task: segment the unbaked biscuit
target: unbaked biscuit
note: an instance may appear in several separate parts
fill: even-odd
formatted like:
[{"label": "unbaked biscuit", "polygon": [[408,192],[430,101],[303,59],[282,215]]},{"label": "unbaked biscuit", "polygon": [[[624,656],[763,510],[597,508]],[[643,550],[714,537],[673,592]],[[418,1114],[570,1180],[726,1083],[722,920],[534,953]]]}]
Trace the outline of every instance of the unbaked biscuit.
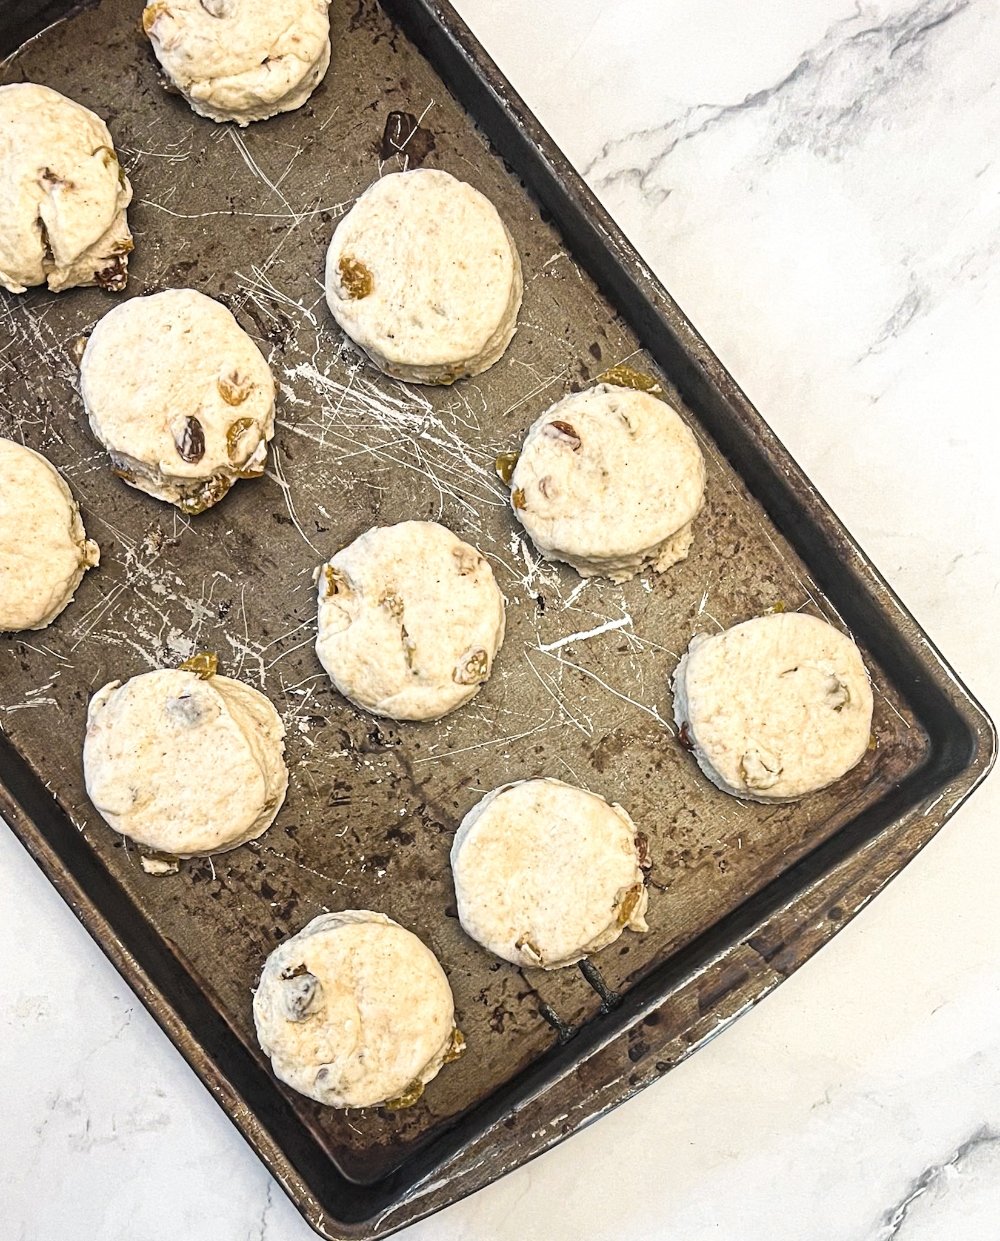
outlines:
[{"label": "unbaked biscuit", "polygon": [[252,1004],[258,1040],[277,1077],[297,1091],[325,1105],[340,1108],[386,1105],[393,1109],[414,1104],[444,1064],[461,1054],[465,1041],[455,1026],[453,997],[448,980],[433,953],[416,936],[382,914],[355,910],[320,915],[269,954]]},{"label": "unbaked biscuit", "polygon": [[584,577],[599,576],[623,582],[650,566],[661,572],[687,556],[693,539],[693,522],[703,506],[706,480],[704,459],[693,433],[669,404],[645,392],[603,383],[562,399],[542,414],[530,428],[511,475],[512,509],[545,559],[567,562]]},{"label": "unbaked biscuit", "polygon": [[325,285],[328,304],[341,329],[388,375],[413,382],[444,385],[485,371],[503,355],[515,332],[523,288],[520,262],[514,242],[494,206],[476,189],[441,170],[419,169],[385,176],[369,188],[337,226],[327,256]]},{"label": "unbaked biscuit", "polygon": [[469,701],[489,677],[505,633],[504,601],[486,558],[437,522],[410,521],[367,531],[317,571],[319,629],[316,646],[318,657],[338,690],[355,704],[376,714],[400,720],[436,720]]},{"label": "unbaked biscuit", "polygon": [[86,344],[81,363],[81,390],[93,433],[110,453],[116,472],[125,482],[190,514],[198,514],[219,501],[238,478],[256,478],[264,473],[268,441],[273,437],[275,386],[268,364],[226,307],[193,289],[175,289],[121,303],[99,321]]},{"label": "unbaked biscuit", "polygon": [[134,248],[125,213],[132,196],[131,186],[118,161],[110,133],[101,117],[48,87],[28,82],[0,86],[0,285],[14,293],[24,293],[27,287],[45,284],[53,291],[94,284],[110,291],[120,292],[126,285],[127,254]]},{"label": "unbaked biscuit", "polygon": [[617,940],[625,928],[646,932],[645,914],[648,898],[640,864],[642,847],[634,824],[623,808],[585,790],[546,777],[506,785],[488,794],[465,816],[454,838],[451,859],[460,921],[467,934],[495,954],[517,965],[556,969],[573,963]]},{"label": "unbaked biscuit", "polygon": [[197,113],[220,122],[232,120],[241,126],[298,108],[305,103],[322,79],[330,63],[329,0],[153,0],[144,9],[141,22],[166,77]]},{"label": "unbaked biscuit", "polygon": [[864,755],[870,742],[873,702],[870,681],[859,650],[850,638],[818,618],[795,612],[759,616],[716,635],[693,638],[674,675],[674,715],[685,741],[705,775],[722,790],[737,797],[763,802],[790,801],[827,786],[853,768]]},{"label": "unbaked biscuit", "polygon": [[284,759],[284,727],[274,707],[262,693],[228,677],[179,669],[154,671],[105,685],[90,701],[83,759],[87,793],[108,825],[147,849],[176,858],[223,852],[260,836],[273,822],[286,794],[288,775]]},{"label": "unbaked biscuit", "polygon": [[13,441],[0,438],[0,632],[42,629],[53,621],[70,602],[86,571],[98,563],[100,554],[97,544],[86,537],[78,507],[61,475],[43,456]]}]

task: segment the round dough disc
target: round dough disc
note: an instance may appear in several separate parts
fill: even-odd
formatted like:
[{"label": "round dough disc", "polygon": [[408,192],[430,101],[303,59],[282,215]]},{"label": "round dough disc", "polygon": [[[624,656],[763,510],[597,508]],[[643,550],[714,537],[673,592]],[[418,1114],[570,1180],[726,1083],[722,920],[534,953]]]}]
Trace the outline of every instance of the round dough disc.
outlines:
[{"label": "round dough disc", "polygon": [[674,676],[674,715],[702,770],[719,788],[738,797],[763,802],[790,801],[827,786],[853,768],[864,756],[870,742],[873,702],[869,678],[857,646],[850,638],[818,618],[794,612],[760,616],[713,636],[694,637]]},{"label": "round dough disc", "polygon": [[501,357],[514,334],[523,290],[520,262],[514,242],[494,206],[483,194],[441,170],[421,169],[385,176],[370,187],[338,225],[328,251],[325,282],[328,305],[341,328],[386,374],[406,381],[445,385],[485,371]]},{"label": "round dough disc", "polygon": [[272,703],[257,690],[218,674],[205,679],[185,670],[158,670],[105,685],[90,701],[84,752],[84,772],[88,794],[99,812],[112,828],[147,848],[179,858],[225,851],[260,836],[272,824],[285,797],[288,775],[283,756],[284,727]]},{"label": "round dough disc", "polygon": [[178,89],[196,113],[220,122],[234,120],[241,126],[298,108],[305,103],[322,79],[331,61],[329,0],[152,0],[143,10],[142,23],[166,78]]},{"label": "round dough disc", "polygon": [[0,632],[44,629],[69,604],[87,569],[99,563],[98,545],[86,537],[78,508],[65,481],[51,464],[39,454],[11,440],[0,438]]},{"label": "round dough disc", "polygon": [[45,284],[53,291],[96,284],[109,291],[121,291],[126,285],[127,254],[134,248],[125,213],[132,196],[131,186],[118,161],[107,125],[95,113],[49,88],[31,82],[0,86],[0,285],[14,293],[24,293],[27,287]]},{"label": "round dough disc", "polygon": [[367,531],[317,571],[319,626],[316,648],[320,661],[339,691],[362,709],[398,720],[436,720],[469,701],[488,678],[505,633],[504,601],[486,558],[438,523],[411,521]]},{"label": "round dough disc", "polygon": [[252,1004],[258,1040],[277,1077],[297,1091],[325,1105],[339,1108],[413,1104],[444,1063],[458,1056],[465,1042],[454,1026],[454,1004],[449,982],[435,956],[416,936],[383,915],[365,910],[320,915],[269,954]]},{"label": "round dough disc", "polygon": [[467,934],[493,953],[515,964],[553,969],[571,964],[615,941],[626,927],[646,932],[647,891],[644,884],[635,825],[622,807],[584,790],[547,777],[506,785],[488,794],[464,818],[454,838],[451,859],[460,921]]},{"label": "round dough disc", "polygon": [[703,504],[706,478],[704,460],[693,433],[669,405],[646,392],[600,383],[594,388],[567,396],[544,413],[529,430],[511,477],[513,509],[544,558],[567,562],[583,576],[606,576],[617,582],[627,580],[650,565],[661,572],[687,556],[693,537],[692,524]]},{"label": "round dough disc", "polygon": [[135,488],[179,506],[187,514],[198,514],[221,499],[237,479],[262,475],[269,441],[273,437],[275,388],[269,365],[226,307],[193,289],[177,289],[132,299],[115,307],[99,321],[88,340],[81,363],[81,390],[93,433],[109,452],[119,476]]}]

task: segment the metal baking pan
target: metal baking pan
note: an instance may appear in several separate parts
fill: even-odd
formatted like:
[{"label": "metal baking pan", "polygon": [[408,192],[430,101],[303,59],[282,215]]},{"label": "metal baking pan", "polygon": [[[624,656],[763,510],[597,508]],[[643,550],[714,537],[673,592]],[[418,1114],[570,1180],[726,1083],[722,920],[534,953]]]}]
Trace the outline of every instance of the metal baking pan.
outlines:
[{"label": "metal baking pan", "polygon": [[[71,347],[113,303],[99,290],[0,299],[0,431],[45,452],[67,474],[103,556],[70,608],[45,632],[0,640],[0,810],[317,1232],[329,1238],[380,1237],[486,1184],[619,1103],[669,1069],[797,969],[911,859],[986,774],[995,748],[990,722],[446,3],[435,0],[333,0],[334,65],[306,108],[243,132],[200,119],[162,89],[129,0],[105,0],[53,25],[6,61],[2,80],[33,79],[56,87],[106,116],[135,189],[129,295],[185,284],[223,298],[268,354],[281,385],[278,435],[267,478],[239,485],[219,507],[190,521],[114,480],[86,428]],[[266,690],[286,720],[292,784],[287,804],[263,840],[164,879],[149,876],[87,803],[79,755],[89,693],[109,679],[176,662],[198,648],[218,651],[224,670]],[[331,228],[366,184],[406,160],[448,168],[495,201],[519,245],[527,282],[520,329],[506,357],[484,376],[449,389],[410,388],[383,378],[345,345],[325,310],[319,280]],[[619,362],[656,373],[701,438],[709,465],[709,496],[690,558],[654,583],[582,583],[569,571],[542,565],[519,536],[492,464],[551,401]],[[419,933],[448,969],[469,1051],[403,1113],[327,1111],[277,1084],[254,1044],[249,997],[266,952],[324,908],[379,908]],[[709,786],[671,734],[668,677],[693,631],[734,623],[772,606],[806,607],[849,628],[865,650],[876,688],[875,749],[835,787],[791,806],[743,805]],[[508,635],[494,676],[473,704],[440,725],[388,725],[352,709],[326,684],[313,653],[312,567],[371,523],[438,517],[489,555],[510,605]],[[624,803],[649,839],[653,861],[649,935],[624,937],[584,970],[520,971],[489,957],[461,934],[446,859],[453,827],[486,788],[539,773],[568,778]],[[9,42],[69,6],[7,6],[0,11]]]}]

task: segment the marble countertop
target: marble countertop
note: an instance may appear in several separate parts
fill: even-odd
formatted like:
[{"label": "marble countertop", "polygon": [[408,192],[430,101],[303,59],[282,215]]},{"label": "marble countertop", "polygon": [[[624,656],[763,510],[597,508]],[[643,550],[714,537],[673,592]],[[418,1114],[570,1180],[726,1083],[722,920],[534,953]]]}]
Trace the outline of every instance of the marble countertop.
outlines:
[{"label": "marble countertop", "polygon": [[[459,0],[458,6],[507,74],[948,658],[993,713],[1000,713],[1000,670],[994,649],[1000,621],[995,354],[1000,320],[999,5],[986,0]],[[931,1241],[1000,1238],[1000,939],[995,911],[1000,855],[998,780],[991,780],[883,895],[774,995],[654,1087],[535,1163],[404,1234],[411,1241],[661,1238],[688,1241]],[[47,1241],[66,1236],[105,1241],[304,1241],[313,1234],[9,832],[1,830],[0,1074],[4,1083],[0,1177],[0,1233],[11,1241]]]}]

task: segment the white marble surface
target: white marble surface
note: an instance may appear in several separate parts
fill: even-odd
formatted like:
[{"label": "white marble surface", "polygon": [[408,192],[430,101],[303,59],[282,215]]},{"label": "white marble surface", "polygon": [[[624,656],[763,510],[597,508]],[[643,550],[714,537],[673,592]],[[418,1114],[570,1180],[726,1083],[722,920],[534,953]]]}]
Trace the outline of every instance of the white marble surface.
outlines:
[{"label": "white marble surface", "polygon": [[[994,0],[460,0],[459,7],[514,82],[939,645],[993,712],[1000,712],[996,388],[994,360],[1000,329],[1000,5]],[[413,1241],[658,1238],[682,1241],[990,1241],[1000,1237],[1000,944],[997,928],[998,779],[989,782],[885,894],[761,1007],[643,1095],[539,1161],[405,1234]],[[311,1234],[219,1110],[7,831],[0,831],[0,1081],[0,1236],[9,1240],[303,1241]]]}]

